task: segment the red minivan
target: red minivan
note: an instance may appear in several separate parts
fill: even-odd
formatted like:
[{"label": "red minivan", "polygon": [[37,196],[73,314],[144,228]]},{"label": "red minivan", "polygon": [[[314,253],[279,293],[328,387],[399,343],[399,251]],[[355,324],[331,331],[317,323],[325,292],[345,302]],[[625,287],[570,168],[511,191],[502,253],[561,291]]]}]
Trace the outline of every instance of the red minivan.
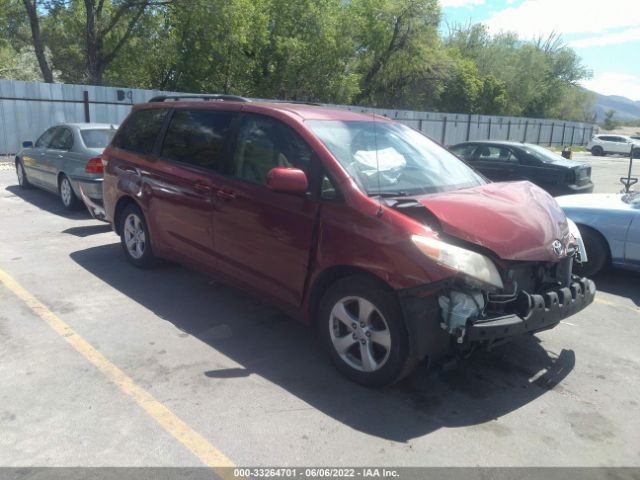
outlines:
[{"label": "red minivan", "polygon": [[548,193],[528,182],[491,183],[459,159],[412,128],[379,116],[304,104],[254,102],[230,95],[197,98],[159,97],[135,107],[103,154],[105,211],[131,264],[148,268],[158,256],[190,266],[254,294],[308,324],[314,324],[334,364],[349,378],[365,385],[380,386],[398,381],[423,359],[436,359],[450,353],[464,353],[479,345],[489,346],[508,337],[546,330],[589,305],[596,295],[593,281],[572,275],[572,263],[587,261],[579,231]]}]

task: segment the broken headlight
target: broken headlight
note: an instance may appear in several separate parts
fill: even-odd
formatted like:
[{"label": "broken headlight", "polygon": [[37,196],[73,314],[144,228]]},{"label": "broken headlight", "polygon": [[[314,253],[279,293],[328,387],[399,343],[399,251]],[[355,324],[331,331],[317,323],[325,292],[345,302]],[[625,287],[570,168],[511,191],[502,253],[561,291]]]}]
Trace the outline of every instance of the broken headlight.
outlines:
[{"label": "broken headlight", "polygon": [[579,253],[578,261],[583,263],[588,261],[586,249],[580,232],[576,224],[571,219],[567,218],[569,229],[570,234],[574,237],[578,248],[578,255]]},{"label": "broken headlight", "polygon": [[471,278],[492,286],[502,289],[503,283],[499,273],[494,263],[484,255],[431,238],[417,235],[413,235],[411,239],[421,252],[438,263],[454,270]]}]

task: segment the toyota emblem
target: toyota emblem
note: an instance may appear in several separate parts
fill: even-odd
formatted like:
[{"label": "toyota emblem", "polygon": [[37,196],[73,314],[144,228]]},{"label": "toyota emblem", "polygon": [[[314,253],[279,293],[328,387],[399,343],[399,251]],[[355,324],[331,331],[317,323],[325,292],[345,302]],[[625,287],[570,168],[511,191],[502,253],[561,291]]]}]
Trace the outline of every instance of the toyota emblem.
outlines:
[{"label": "toyota emblem", "polygon": [[554,252],[557,256],[561,256],[563,251],[562,244],[559,240],[555,240],[552,244],[552,248]]}]

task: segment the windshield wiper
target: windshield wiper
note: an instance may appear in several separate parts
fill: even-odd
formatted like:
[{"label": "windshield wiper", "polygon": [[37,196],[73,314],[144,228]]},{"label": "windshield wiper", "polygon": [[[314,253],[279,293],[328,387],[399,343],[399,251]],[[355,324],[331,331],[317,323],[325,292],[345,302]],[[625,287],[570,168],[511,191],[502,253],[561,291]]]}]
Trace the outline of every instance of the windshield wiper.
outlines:
[{"label": "windshield wiper", "polygon": [[392,192],[382,192],[368,193],[368,196],[373,197],[380,197],[384,198],[393,197],[401,197],[410,195],[407,192],[403,191],[394,191]]}]

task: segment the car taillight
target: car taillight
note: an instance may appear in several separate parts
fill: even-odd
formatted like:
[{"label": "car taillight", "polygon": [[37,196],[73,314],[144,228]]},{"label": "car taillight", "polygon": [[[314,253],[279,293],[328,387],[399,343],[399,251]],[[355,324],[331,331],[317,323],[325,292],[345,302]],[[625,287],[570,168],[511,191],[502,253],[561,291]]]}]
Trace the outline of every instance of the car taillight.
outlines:
[{"label": "car taillight", "polygon": [[102,156],[98,156],[90,159],[87,163],[85,169],[85,173],[98,174],[103,174],[104,172],[102,160]]}]

